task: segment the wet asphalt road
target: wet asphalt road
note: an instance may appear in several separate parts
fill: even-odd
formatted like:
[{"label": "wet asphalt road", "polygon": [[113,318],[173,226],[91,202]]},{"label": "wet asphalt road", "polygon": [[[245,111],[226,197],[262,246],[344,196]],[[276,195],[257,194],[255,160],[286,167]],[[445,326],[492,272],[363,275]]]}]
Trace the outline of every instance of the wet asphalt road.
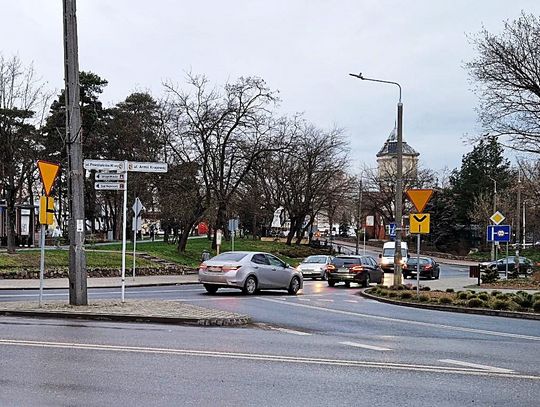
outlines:
[{"label": "wet asphalt road", "polygon": [[[210,296],[198,285],[127,289],[126,298],[159,298],[250,314],[255,322],[254,326],[238,328],[206,328],[157,325],[13,318],[0,317],[0,359],[1,380],[0,405],[111,405],[229,405],[286,406],[315,405],[410,405],[465,406],[469,405],[534,406],[540,396],[540,323],[535,321],[450,313],[400,307],[359,298],[357,288],[328,287],[325,282],[307,280],[302,295],[290,296],[276,290],[248,298],[233,290],[221,290]],[[102,289],[89,291],[90,298],[119,298],[119,289]],[[67,292],[46,290],[46,299],[67,299]],[[36,292],[13,293],[1,291],[2,300],[14,300],[9,295],[36,296]],[[450,278],[467,270],[443,267],[443,274]]]}]

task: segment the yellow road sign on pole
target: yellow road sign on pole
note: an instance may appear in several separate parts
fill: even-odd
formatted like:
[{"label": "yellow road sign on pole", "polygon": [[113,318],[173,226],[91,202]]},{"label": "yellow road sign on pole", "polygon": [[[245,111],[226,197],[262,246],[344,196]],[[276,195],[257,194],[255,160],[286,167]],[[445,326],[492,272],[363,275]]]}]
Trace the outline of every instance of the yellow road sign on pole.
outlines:
[{"label": "yellow road sign on pole", "polygon": [[410,189],[406,191],[407,195],[416,208],[418,212],[422,212],[424,209],[427,203],[430,199],[433,193],[433,189]]},{"label": "yellow road sign on pole", "polygon": [[411,213],[409,218],[410,222],[410,233],[415,234],[430,234],[430,214],[426,213]]},{"label": "yellow road sign on pole", "polygon": [[60,165],[41,160],[38,160],[37,164],[45,191],[45,195],[49,196],[53,185],[59,171]]},{"label": "yellow road sign on pole", "polygon": [[45,225],[49,225],[53,224],[54,220],[54,200],[52,197],[42,196],[40,197],[39,214],[39,223]]}]

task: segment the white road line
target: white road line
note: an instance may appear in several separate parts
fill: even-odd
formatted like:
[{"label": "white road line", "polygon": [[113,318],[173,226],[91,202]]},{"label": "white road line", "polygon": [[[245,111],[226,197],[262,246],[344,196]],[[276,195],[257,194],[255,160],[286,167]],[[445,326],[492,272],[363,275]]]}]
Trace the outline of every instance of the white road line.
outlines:
[{"label": "white road line", "polygon": [[463,368],[432,365],[411,364],[340,359],[330,359],[281,355],[229,352],[185,349],[143,347],[81,343],[72,343],[7,339],[0,339],[0,346],[13,346],[43,348],[51,348],[73,350],[88,350],[108,352],[142,353],[181,356],[192,356],[227,359],[304,364],[351,367],[360,368],[371,368],[404,371],[418,371],[450,374],[495,377],[540,381],[540,375],[510,374],[504,372],[480,370],[463,367]]},{"label": "white road line", "polygon": [[313,334],[309,333],[295,330],[286,328],[278,327],[277,327],[263,323],[258,323],[254,325],[256,325],[264,329],[268,329],[296,335],[303,336],[310,336]]},{"label": "white road line", "polygon": [[298,297],[300,298],[296,298],[300,301],[308,301],[308,302],[312,300],[308,298],[304,298]]},{"label": "white road line", "polygon": [[334,302],[334,300],[332,299],[318,299],[315,301],[328,302]]},{"label": "white road line", "polygon": [[495,336],[523,339],[536,341],[540,341],[540,337],[536,336],[525,335],[503,332],[485,330],[455,326],[440,324],[417,321],[380,316],[336,309],[297,303],[285,303],[268,298],[256,298],[259,300],[285,304],[291,306],[302,307],[322,311],[326,313],[333,313],[352,316],[356,317],[367,318],[392,322],[397,322],[412,325],[424,326],[457,331]]},{"label": "white road line", "polygon": [[452,364],[468,367],[480,369],[496,372],[505,373],[515,373],[515,371],[510,369],[500,368],[487,365],[477,364],[468,362],[449,359],[442,359],[444,360],[439,360],[439,362]]},{"label": "white road line", "polygon": [[393,349],[370,345],[362,344],[354,342],[344,341],[346,342],[338,342],[341,344],[349,346],[367,349],[371,350],[382,351],[389,351]]},{"label": "white road line", "polygon": [[358,303],[358,301],[354,300],[344,300],[345,302],[352,303]]}]

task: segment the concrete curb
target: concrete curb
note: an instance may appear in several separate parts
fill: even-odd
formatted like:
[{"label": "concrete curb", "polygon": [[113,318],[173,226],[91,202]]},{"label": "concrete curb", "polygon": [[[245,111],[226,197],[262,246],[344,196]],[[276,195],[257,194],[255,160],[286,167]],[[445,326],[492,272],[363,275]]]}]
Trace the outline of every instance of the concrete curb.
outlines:
[{"label": "concrete curb", "polygon": [[237,326],[250,324],[252,321],[249,316],[233,318],[201,318],[179,317],[166,317],[135,315],[105,314],[77,313],[75,312],[39,311],[27,311],[5,310],[0,309],[0,315],[4,316],[25,317],[37,318],[74,319],[93,320],[108,321],[146,323],[151,323],[198,326]]},{"label": "concrete curb", "polygon": [[528,313],[524,312],[491,310],[478,308],[468,308],[451,306],[445,305],[425,304],[408,302],[381,297],[376,296],[366,293],[364,289],[359,292],[360,296],[380,302],[396,305],[409,307],[427,309],[441,311],[453,312],[470,314],[494,316],[513,318],[535,320],[540,320],[540,314]]},{"label": "concrete curb", "polygon": [[[200,282],[163,282],[159,283],[144,283],[132,285],[126,285],[126,288],[149,287],[165,286],[186,285],[200,285]],[[0,287],[0,291],[29,290],[39,290],[39,286],[37,287]],[[95,286],[93,287],[89,286],[88,289],[115,288],[121,288],[121,285],[107,285],[103,286]],[[44,290],[65,290],[70,287],[44,287]]]}]

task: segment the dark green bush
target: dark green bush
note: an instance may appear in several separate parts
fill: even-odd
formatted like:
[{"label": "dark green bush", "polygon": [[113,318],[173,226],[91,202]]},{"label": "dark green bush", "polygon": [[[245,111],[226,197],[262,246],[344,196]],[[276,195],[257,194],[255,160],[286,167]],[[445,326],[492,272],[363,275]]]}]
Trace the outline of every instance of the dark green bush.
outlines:
[{"label": "dark green bush", "polygon": [[499,291],[495,290],[491,292],[491,295],[494,297],[498,297],[496,296],[503,294]]},{"label": "dark green bush", "polygon": [[420,289],[420,291],[429,291],[431,290],[429,286],[422,286]]},{"label": "dark green bush", "polygon": [[493,269],[488,269],[488,270],[481,274],[481,279],[482,283],[492,283],[498,280],[499,280],[499,273],[497,269],[495,268],[491,268]]},{"label": "dark green bush", "polygon": [[523,308],[530,308],[533,306],[534,300],[533,295],[523,291],[519,291],[513,296],[512,300],[516,303]]},{"label": "dark green bush", "polygon": [[484,306],[484,301],[480,300],[481,299],[475,297],[468,300],[467,305],[467,306],[472,308],[476,308]]},{"label": "dark green bush", "polygon": [[464,291],[457,293],[456,296],[458,299],[468,299],[469,295],[467,292],[463,292]]},{"label": "dark green bush", "polygon": [[452,298],[448,297],[444,296],[446,297],[440,297],[438,300],[439,304],[452,304],[453,302]]},{"label": "dark green bush", "polygon": [[478,298],[483,301],[488,301],[489,299],[490,298],[488,293],[484,292],[483,292],[479,294],[478,293]]},{"label": "dark green bush", "polygon": [[532,307],[535,312],[540,312],[540,299],[534,302]]},{"label": "dark green bush", "polygon": [[428,302],[430,299],[429,295],[425,294],[423,294],[419,296],[419,301],[422,302]]},{"label": "dark green bush", "polygon": [[454,291],[454,289],[452,288],[447,288],[446,291],[448,293],[453,293]]},{"label": "dark green bush", "polygon": [[397,297],[398,294],[394,291],[390,291],[389,293],[388,291],[388,296],[389,298],[393,298]]},{"label": "dark green bush", "polygon": [[503,300],[496,298],[491,304],[491,308],[495,310],[508,310],[510,307],[510,302],[507,300]]},{"label": "dark green bush", "polygon": [[403,299],[408,299],[412,298],[413,295],[411,291],[404,291],[400,293],[400,298]]},{"label": "dark green bush", "polygon": [[379,296],[384,297],[388,296],[388,291],[386,290],[380,290],[378,293]]},{"label": "dark green bush", "polygon": [[475,294],[477,292],[474,290],[468,290],[466,291],[472,294]]}]

